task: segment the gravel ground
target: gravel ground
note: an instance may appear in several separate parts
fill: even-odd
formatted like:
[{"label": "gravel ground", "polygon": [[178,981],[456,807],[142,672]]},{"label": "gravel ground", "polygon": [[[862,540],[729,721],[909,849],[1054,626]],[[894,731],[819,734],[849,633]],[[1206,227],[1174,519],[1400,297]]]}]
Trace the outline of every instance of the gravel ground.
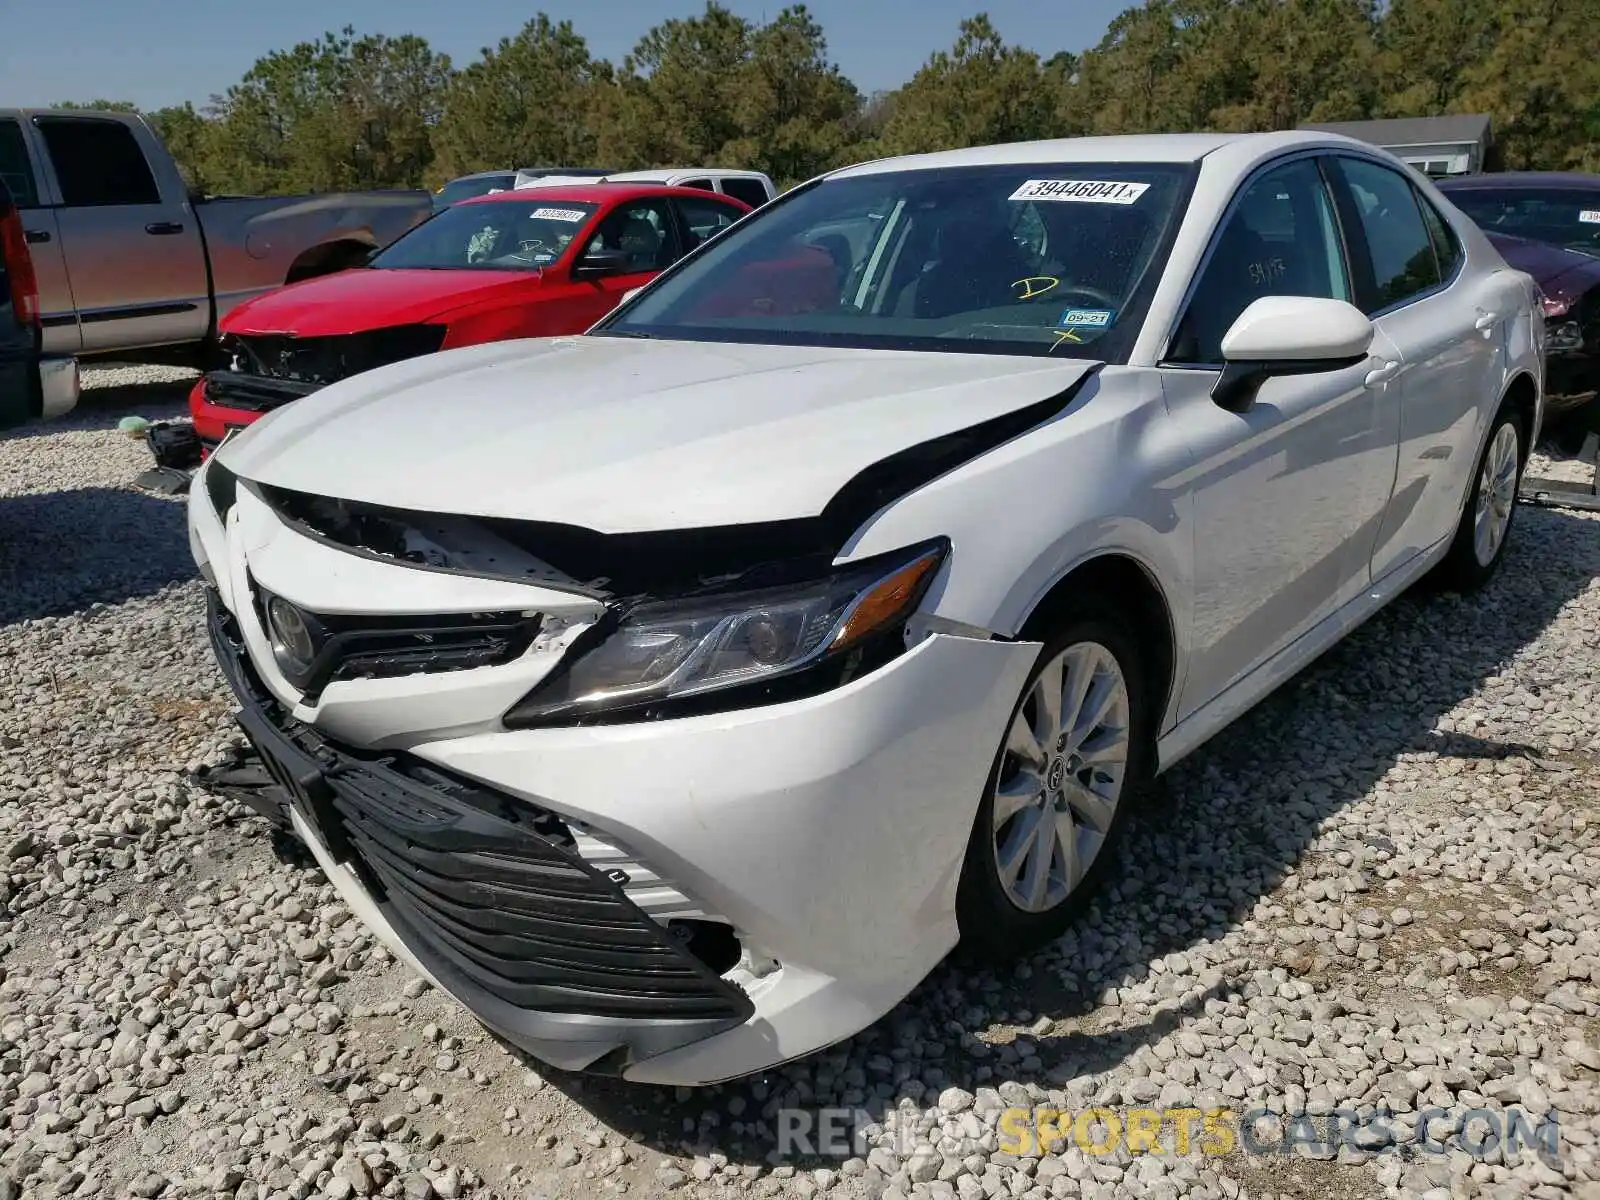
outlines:
[{"label": "gravel ground", "polygon": [[[188,376],[147,368],[93,369],[84,409],[68,421],[0,438],[0,712],[0,1197],[578,1197],[613,1194],[887,1197],[1112,1197],[1600,1196],[1600,523],[1571,513],[1523,508],[1507,567],[1483,597],[1407,597],[1171,775],[1131,830],[1121,874],[1073,935],[1006,975],[940,971],[890,1017],[849,1043],[751,1082],[677,1093],[561,1076],[515,1058],[359,930],[311,862],[236,806],[190,786],[183,775],[233,741],[225,692],[208,656],[178,502],[129,490],[147,455],[113,428],[119,415],[176,416]],[[1402,1138],[1421,1108],[1559,1113],[1558,1155],[1397,1152],[1368,1131],[1344,1147],[1261,1154],[1003,1153],[994,1126],[1012,1104],[1079,1111],[1089,1104],[1262,1107],[1293,1114],[1388,1107]],[[778,1108],[858,1107],[879,1116],[857,1158],[774,1161]]]}]

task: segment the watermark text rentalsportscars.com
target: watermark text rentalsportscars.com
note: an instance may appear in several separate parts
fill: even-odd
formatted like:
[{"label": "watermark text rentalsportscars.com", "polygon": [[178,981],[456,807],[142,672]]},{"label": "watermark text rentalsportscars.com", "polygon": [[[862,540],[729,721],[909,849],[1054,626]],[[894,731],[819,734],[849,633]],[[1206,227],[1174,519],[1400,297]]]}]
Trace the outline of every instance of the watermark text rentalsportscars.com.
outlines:
[{"label": "watermark text rentalsportscars.com", "polygon": [[[1074,1110],[1013,1107],[974,1116],[980,1127],[993,1130],[995,1150],[1019,1156],[1058,1153],[1071,1147],[1096,1157],[1117,1153],[1218,1157],[1239,1153],[1255,1155],[1329,1154],[1347,1145],[1367,1155],[1442,1155],[1458,1149],[1475,1158],[1516,1160],[1526,1148],[1552,1166],[1560,1160],[1559,1115],[1553,1111],[1537,1116],[1515,1107],[1499,1111],[1476,1108],[1429,1108],[1401,1117],[1386,1109],[1335,1109],[1322,1116],[1277,1113],[1268,1109],[1091,1107]],[[784,1108],[775,1113],[779,1157],[818,1156],[844,1158],[864,1155],[876,1142],[905,1150],[928,1138],[918,1130],[921,1113],[897,1108],[877,1116],[861,1110]]]}]

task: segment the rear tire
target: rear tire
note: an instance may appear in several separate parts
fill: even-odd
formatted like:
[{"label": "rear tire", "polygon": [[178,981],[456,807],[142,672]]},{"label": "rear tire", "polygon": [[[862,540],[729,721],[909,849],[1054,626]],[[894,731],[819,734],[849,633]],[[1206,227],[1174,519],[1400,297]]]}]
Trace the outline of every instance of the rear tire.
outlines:
[{"label": "rear tire", "polygon": [[[1115,856],[1116,841],[1133,800],[1149,781],[1154,760],[1149,680],[1136,636],[1107,603],[1080,602],[1058,616],[1014,707],[974,821],[958,891],[959,959],[974,965],[998,965],[1026,955],[1056,939],[1081,914]],[[1058,711],[1048,712],[1052,695]]]},{"label": "rear tire", "polygon": [[1517,494],[1528,454],[1526,434],[1513,407],[1505,405],[1497,412],[1474,472],[1472,487],[1452,544],[1439,568],[1439,583],[1447,589],[1463,593],[1475,592],[1491,579],[1504,556],[1517,511]]}]

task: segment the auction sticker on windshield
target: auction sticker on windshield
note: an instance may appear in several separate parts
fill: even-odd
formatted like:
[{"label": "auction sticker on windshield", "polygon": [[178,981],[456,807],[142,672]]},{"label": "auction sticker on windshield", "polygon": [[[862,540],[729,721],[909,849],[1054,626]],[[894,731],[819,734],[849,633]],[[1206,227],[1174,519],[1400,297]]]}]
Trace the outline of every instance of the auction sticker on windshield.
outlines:
[{"label": "auction sticker on windshield", "polygon": [[585,219],[587,214],[582,210],[578,210],[549,207],[541,207],[532,211],[530,215],[531,219],[545,219],[566,222],[579,222]]},{"label": "auction sticker on windshield", "polygon": [[1600,224],[1600,210],[1581,210],[1578,218],[1581,223]]},{"label": "auction sticker on windshield", "polygon": [[1026,181],[1008,198],[1013,201],[1048,201],[1132,205],[1149,189],[1150,184],[1113,181],[1040,179]]}]

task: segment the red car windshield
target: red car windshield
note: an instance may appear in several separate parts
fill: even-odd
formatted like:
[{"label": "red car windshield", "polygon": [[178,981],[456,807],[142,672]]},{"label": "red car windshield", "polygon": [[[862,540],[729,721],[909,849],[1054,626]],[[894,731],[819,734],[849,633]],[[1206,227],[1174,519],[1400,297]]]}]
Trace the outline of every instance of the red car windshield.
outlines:
[{"label": "red car windshield", "polygon": [[534,270],[554,263],[588,224],[599,206],[593,203],[534,199],[458,205],[448,208],[409,231],[371,259],[367,265],[377,269],[496,270]]}]

